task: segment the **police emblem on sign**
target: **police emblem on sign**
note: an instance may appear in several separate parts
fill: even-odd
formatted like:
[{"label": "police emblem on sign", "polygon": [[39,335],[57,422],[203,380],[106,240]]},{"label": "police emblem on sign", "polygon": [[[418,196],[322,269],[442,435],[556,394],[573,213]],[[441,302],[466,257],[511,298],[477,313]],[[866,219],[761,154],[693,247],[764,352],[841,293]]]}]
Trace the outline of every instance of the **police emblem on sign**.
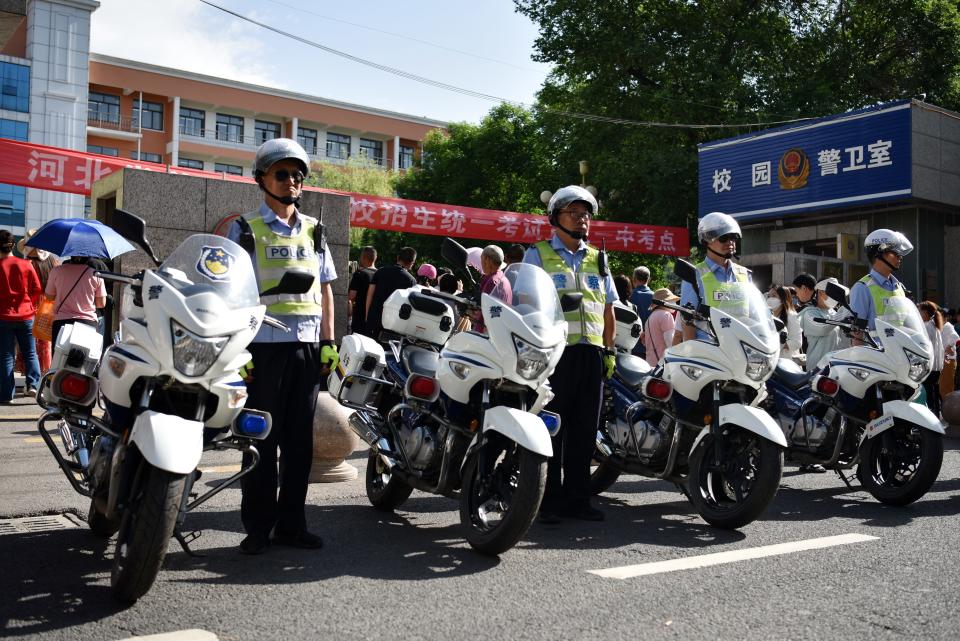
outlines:
[{"label": "police emblem on sign", "polygon": [[224,281],[229,280],[232,268],[236,262],[236,257],[221,247],[204,246],[197,264],[197,271],[202,275],[212,280],[219,281]]},{"label": "police emblem on sign", "polygon": [[809,159],[803,150],[798,148],[787,150],[781,158],[778,165],[778,176],[781,188],[785,190],[790,190],[806,187],[810,171],[810,164]]}]

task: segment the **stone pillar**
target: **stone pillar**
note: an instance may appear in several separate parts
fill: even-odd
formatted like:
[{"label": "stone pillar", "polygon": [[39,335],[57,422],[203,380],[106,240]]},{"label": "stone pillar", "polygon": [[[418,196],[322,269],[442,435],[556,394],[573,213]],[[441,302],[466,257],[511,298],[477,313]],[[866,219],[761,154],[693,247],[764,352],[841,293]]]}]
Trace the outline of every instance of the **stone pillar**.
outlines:
[{"label": "stone pillar", "polygon": [[314,419],[313,432],[314,439],[313,448],[314,456],[309,482],[314,483],[350,481],[358,477],[358,469],[343,460],[359,447],[360,441],[358,437],[348,425],[346,420],[353,411],[338,404],[324,389],[318,396],[317,408]]},{"label": "stone pillar", "polygon": [[943,419],[946,424],[946,437],[960,438],[960,391],[955,391],[946,395],[942,402],[941,412]]}]

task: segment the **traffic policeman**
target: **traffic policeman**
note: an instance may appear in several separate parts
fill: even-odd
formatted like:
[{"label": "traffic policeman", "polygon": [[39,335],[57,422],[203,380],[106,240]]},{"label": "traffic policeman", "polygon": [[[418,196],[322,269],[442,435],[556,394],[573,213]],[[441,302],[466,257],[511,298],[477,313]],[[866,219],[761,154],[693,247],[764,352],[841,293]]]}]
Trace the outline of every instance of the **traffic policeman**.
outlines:
[{"label": "traffic policeman", "polygon": [[[886,302],[889,298],[906,296],[905,288],[893,273],[901,268],[903,257],[912,252],[913,246],[903,234],[889,229],[876,229],[865,238],[864,247],[867,259],[871,267],[870,272],[853,285],[850,291],[850,307],[859,319],[866,319],[866,329],[870,331],[875,330],[875,321],[878,315],[883,315]],[[854,344],[863,344],[859,338],[854,338]]]},{"label": "traffic policeman", "polygon": [[[733,262],[736,252],[736,244],[742,237],[740,226],[734,218],[722,212],[711,212],[704,216],[698,224],[698,238],[705,253],[705,258],[695,266],[697,271],[697,285],[702,298],[698,297],[693,285],[685,281],[681,285],[680,304],[697,308],[700,303],[710,306],[726,306],[737,302],[725,294],[729,284],[739,282],[752,282],[752,275],[749,269]],[[710,336],[699,323],[689,324],[683,326],[683,340],[706,339]]]},{"label": "traffic policeman", "polygon": [[[321,222],[298,211],[304,180],[309,173],[309,159],[303,148],[294,140],[279,138],[267,141],[258,148],[254,163],[254,177],[264,195],[259,210],[242,215],[229,229],[228,237],[250,251],[261,292],[276,286],[286,271],[301,271],[316,275],[308,293],[261,296],[268,314],[286,324],[290,332],[262,325],[249,349],[252,356],[252,371],[247,371],[249,407],[271,413],[273,426],[268,438],[258,446],[261,462],[242,479],[241,519],[247,535],[240,544],[242,554],[261,554],[273,543],[307,549],[322,548],[322,539],[306,529],[305,502],[313,452],[313,423],[321,377],[339,361],[333,339],[333,297],[330,283],[337,277],[332,259],[323,239]],[[283,457],[278,484],[278,447]],[[249,464],[249,455],[244,455],[244,464]]]},{"label": "traffic policeman", "polygon": [[546,491],[540,511],[540,522],[559,523],[561,516],[592,521],[603,521],[604,513],[590,505],[590,464],[593,455],[602,399],[604,378],[612,374],[615,361],[613,349],[615,326],[612,304],[618,300],[612,277],[601,273],[600,252],[586,243],[591,216],[597,212],[597,202],[590,192],[580,186],[567,186],[557,191],[546,206],[550,223],[555,229],[551,240],[535,243],[525,253],[524,262],[540,266],[551,276],[559,294],[579,292],[583,295],[581,308],[565,314],[568,330],[567,345],[550,381],[554,397],[547,409],[561,415],[561,430],[553,439],[553,456],[549,459]]}]

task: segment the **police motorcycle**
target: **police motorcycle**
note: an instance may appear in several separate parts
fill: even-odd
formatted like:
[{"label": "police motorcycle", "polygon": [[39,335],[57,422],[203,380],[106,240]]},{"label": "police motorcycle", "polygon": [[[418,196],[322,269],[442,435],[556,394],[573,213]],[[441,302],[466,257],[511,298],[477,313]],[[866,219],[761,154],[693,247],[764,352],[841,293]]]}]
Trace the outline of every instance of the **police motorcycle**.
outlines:
[{"label": "police motorcycle", "polygon": [[[347,421],[370,449],[366,471],[366,493],[374,508],[390,512],[402,505],[414,489],[459,499],[460,517],[468,543],[482,554],[495,555],[510,549],[527,531],[538,511],[545,487],[547,458],[552,455],[551,437],[560,427],[559,416],[543,409],[553,396],[547,380],[562,355],[567,333],[560,300],[549,276],[537,266],[514,263],[503,272],[512,285],[512,301],[478,293],[461,297],[416,287],[392,293],[384,305],[382,320],[387,349],[372,338],[350,334],[342,340],[339,365],[329,378],[328,390],[340,404],[356,410]],[[476,286],[466,267],[466,249],[447,237],[442,244],[442,256]],[[453,308],[464,314],[481,312],[488,334],[469,331],[454,332]],[[580,304],[580,295],[570,295],[564,305],[575,308]]]},{"label": "police motorcycle", "polygon": [[[636,342],[628,310],[615,310],[619,332],[631,337],[617,342],[616,366],[612,378],[607,382],[594,459],[597,464],[591,474],[591,489],[595,494],[606,490],[623,472],[671,481],[684,493],[704,520],[718,528],[739,528],[755,520],[775,497],[783,469],[783,449],[787,444],[779,427],[759,405],[766,395],[764,384],[777,361],[780,344],[774,321],[759,290],[751,283],[730,283],[722,292],[725,304],[693,309],[654,299],[652,304],[678,311],[689,321],[699,321],[708,326],[711,340],[689,340],[665,350],[664,362],[655,368],[628,352]],[[678,259],[674,272],[697,289],[695,266]]]},{"label": "police motorcycle", "polygon": [[859,336],[866,344],[836,351],[827,355],[819,370],[808,373],[798,371],[782,360],[767,385],[771,393],[764,405],[780,424],[789,442],[788,458],[800,463],[815,463],[835,471],[849,487],[850,481],[843,471],[854,468],[862,486],[881,502],[892,505],[907,505],[923,496],[937,478],[942,464],[944,428],[935,415],[925,406],[909,402],[919,395],[921,384],[930,372],[933,360],[933,349],[916,306],[905,296],[887,298],[882,312],[876,317],[874,333],[866,332],[866,319],[857,318],[850,309],[845,289],[834,283],[826,285],[826,294],[851,314],[840,320],[817,318],[816,322],[840,327],[847,336]]},{"label": "police motorcycle", "polygon": [[[270,414],[244,408],[247,391],[237,370],[251,359],[245,348],[263,323],[283,325],[264,315],[250,258],[240,246],[225,238],[200,233],[187,238],[160,264],[144,235],[144,220],[116,209],[112,226],[122,235],[141,247],[157,266],[135,276],[98,272],[103,279],[126,284],[117,341],[100,354],[101,337],[93,329],[79,323],[65,327],[56,339],[54,366],[41,382],[37,399],[45,411],[38,421],[39,432],[75,491],[91,498],[87,524],[93,532],[106,537],[117,534],[111,580],[112,593],[119,601],[134,602],[149,590],[160,570],[171,535],[187,550],[199,532],[182,533],[186,514],[251,471],[259,459],[255,444],[270,434]],[[229,449],[251,454],[251,463],[199,497],[192,490],[203,451]],[[293,274],[270,293],[297,293],[309,289],[313,279],[308,275]],[[61,442],[58,446],[46,424],[56,421]],[[98,399],[104,412],[98,416]]]}]

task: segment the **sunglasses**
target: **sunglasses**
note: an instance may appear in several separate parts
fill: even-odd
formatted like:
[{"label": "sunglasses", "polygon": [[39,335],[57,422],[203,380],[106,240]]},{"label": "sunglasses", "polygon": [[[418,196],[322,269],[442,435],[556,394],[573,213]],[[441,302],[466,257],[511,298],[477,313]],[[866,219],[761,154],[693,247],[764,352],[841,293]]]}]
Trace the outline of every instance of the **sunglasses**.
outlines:
[{"label": "sunglasses", "polygon": [[736,241],[740,238],[739,234],[733,233],[729,233],[718,237],[717,239],[719,242],[726,243],[732,241]]},{"label": "sunglasses", "polygon": [[285,182],[292,177],[295,183],[299,184],[303,182],[306,176],[301,171],[297,170],[291,172],[281,168],[273,173],[274,178],[279,182]]}]

